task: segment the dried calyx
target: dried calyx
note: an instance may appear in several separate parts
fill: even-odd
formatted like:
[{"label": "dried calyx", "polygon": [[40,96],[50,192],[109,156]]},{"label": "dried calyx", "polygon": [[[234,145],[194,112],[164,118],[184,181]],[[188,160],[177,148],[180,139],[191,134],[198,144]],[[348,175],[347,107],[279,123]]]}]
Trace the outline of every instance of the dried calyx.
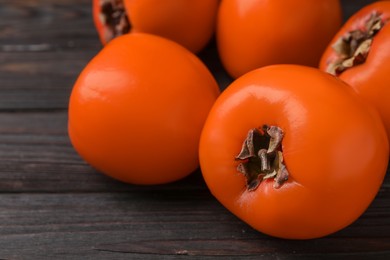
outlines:
[{"label": "dried calyx", "polygon": [[240,152],[235,159],[240,161],[237,170],[246,176],[247,183],[247,190],[252,191],[257,189],[261,182],[266,179],[274,179],[274,188],[280,188],[288,178],[289,174],[284,163],[281,147],[281,143],[283,138],[283,131],[278,127],[265,125],[260,129],[256,128],[249,130],[247,137],[244,141]]},{"label": "dried calyx", "polygon": [[101,16],[100,15],[101,22],[107,27],[105,38],[106,42],[107,42],[116,37],[129,32],[131,28],[131,25],[127,16],[124,6],[123,0],[100,0]]},{"label": "dried calyx", "polygon": [[370,15],[365,24],[365,26],[361,31],[360,29],[348,32],[347,34],[342,37],[332,46],[336,53],[337,53],[338,59],[334,62],[330,64],[327,69],[327,72],[337,76],[349,68],[361,64],[365,62],[370,50],[371,45],[374,37],[383,27],[385,23],[381,17],[380,13],[375,12]]}]

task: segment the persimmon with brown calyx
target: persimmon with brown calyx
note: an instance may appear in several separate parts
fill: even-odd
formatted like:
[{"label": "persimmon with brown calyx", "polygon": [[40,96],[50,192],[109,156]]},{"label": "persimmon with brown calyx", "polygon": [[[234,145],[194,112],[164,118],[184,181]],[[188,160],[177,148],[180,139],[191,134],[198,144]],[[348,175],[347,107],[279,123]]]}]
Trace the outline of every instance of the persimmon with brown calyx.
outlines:
[{"label": "persimmon with brown calyx", "polygon": [[322,237],[340,230],[349,225],[362,215],[373,200],[380,188],[387,170],[389,151],[389,145],[385,130],[378,113],[341,80],[317,69],[294,65],[273,65],[254,70],[235,80],[219,97],[211,109],[202,132],[199,149],[201,170],[207,185],[214,196],[230,211],[258,231],[277,237],[291,239],[308,239]]},{"label": "persimmon with brown calyx", "polygon": [[364,7],[348,19],[344,25],[334,37],[323,54],[319,68],[336,76],[347,83],[361,96],[365,99],[378,110],[386,127],[388,136],[390,137],[390,31],[390,1],[379,1]]},{"label": "persimmon with brown calyx", "polygon": [[187,48],[192,52],[196,53],[203,49],[210,40],[214,32],[216,16],[219,4],[219,0],[121,0],[93,0],[93,13],[95,25],[102,43],[105,44],[114,38],[125,33],[140,32],[158,35],[173,40]]}]

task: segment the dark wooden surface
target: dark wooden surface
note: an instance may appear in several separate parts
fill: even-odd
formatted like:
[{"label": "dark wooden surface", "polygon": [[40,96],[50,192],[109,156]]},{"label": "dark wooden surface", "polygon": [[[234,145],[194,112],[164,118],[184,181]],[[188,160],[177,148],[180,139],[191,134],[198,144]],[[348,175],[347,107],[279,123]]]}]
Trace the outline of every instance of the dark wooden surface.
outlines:
[{"label": "dark wooden surface", "polygon": [[[67,104],[72,85],[81,69],[101,48],[92,23],[90,0],[0,0],[0,259],[168,259],[179,258],[214,259],[221,256],[225,259],[257,259],[262,256],[269,259],[313,258],[328,256],[338,259],[381,259],[390,258],[390,178],[386,179],[377,197],[365,214],[349,227],[329,237],[307,241],[289,241],[272,238],[255,231],[232,215],[214,199],[203,182],[200,172],[196,172],[186,179],[166,185],[143,187],[123,184],[104,176],[83,162],[71,147],[67,134]],[[212,44],[200,55],[216,76],[222,89],[230,82],[217,60],[215,48]],[[343,5],[346,17],[370,1],[344,0]]]}]

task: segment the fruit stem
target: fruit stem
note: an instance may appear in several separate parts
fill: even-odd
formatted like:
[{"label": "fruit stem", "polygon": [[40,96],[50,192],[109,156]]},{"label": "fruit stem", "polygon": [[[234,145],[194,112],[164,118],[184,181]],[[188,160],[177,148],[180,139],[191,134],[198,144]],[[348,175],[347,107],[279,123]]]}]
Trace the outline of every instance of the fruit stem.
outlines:
[{"label": "fruit stem", "polygon": [[101,17],[102,23],[106,25],[108,29],[107,34],[106,32],[105,38],[106,42],[107,42],[116,37],[127,33],[130,31],[131,25],[127,16],[124,6],[123,0],[101,0],[100,3],[101,13]]},{"label": "fruit stem", "polygon": [[250,129],[243,143],[240,153],[234,159],[240,162],[236,169],[245,176],[247,181],[247,190],[250,191],[256,190],[262,181],[263,180],[273,178],[274,180],[274,188],[278,189],[282,186],[284,182],[288,180],[289,174],[284,163],[281,145],[284,134],[281,128],[274,126],[263,125],[261,129],[256,128]]},{"label": "fruit stem", "polygon": [[332,47],[336,53],[338,57],[336,61],[329,64],[327,68],[327,72],[333,75],[337,76],[346,70],[357,65],[361,64],[365,62],[370,51],[371,46],[374,36],[382,29],[386,22],[381,18],[381,14],[376,12],[372,12],[368,18],[363,29],[359,29],[348,32],[343,37],[339,38],[336,42]]}]

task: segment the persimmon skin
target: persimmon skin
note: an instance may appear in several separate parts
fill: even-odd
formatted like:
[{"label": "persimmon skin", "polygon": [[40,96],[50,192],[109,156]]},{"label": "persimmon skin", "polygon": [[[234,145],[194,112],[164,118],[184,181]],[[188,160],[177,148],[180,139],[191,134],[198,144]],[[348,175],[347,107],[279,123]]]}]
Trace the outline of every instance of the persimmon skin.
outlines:
[{"label": "persimmon skin", "polygon": [[[230,211],[255,229],[272,236],[290,239],[308,239],[322,237],[340,230],[355,221],[368,207],[378,192],[387,169],[389,146],[384,127],[377,113],[340,80],[317,69],[294,65],[274,65],[258,69],[248,73],[233,82],[219,97],[211,109],[202,132],[199,151],[201,169],[207,185],[215,197]],[[236,170],[238,163],[235,159],[249,130],[260,127],[265,124],[278,126],[285,132],[282,144],[283,157],[290,177],[279,189],[273,188],[273,179],[263,180],[255,191],[247,191],[245,176]]]},{"label": "persimmon skin", "polygon": [[[219,0],[149,0],[123,0],[123,2],[130,25],[130,33],[137,32],[148,33],[164,37],[174,41],[184,46],[192,52],[197,53],[201,51],[209,42],[214,34],[215,28],[216,16],[219,4]],[[100,10],[101,0],[93,0],[93,15],[96,28],[99,34],[99,38],[103,44],[107,43],[104,35],[107,34],[105,26],[102,24]]]},{"label": "persimmon skin", "polygon": [[249,1],[235,0],[222,0],[220,6],[217,17],[216,37],[218,50],[222,63],[229,74],[234,78],[238,77],[249,71],[263,66],[275,64],[298,64],[317,67],[321,56],[327,45],[341,25],[342,19],[341,6],[339,0],[274,0],[270,1],[264,0],[253,0]]},{"label": "persimmon skin", "polygon": [[124,0],[126,11],[132,24],[132,32],[144,32],[159,35],[175,41],[181,44],[196,54],[203,49],[210,40],[214,32],[217,11],[219,4],[219,0],[162,0]]},{"label": "persimmon skin", "polygon": [[138,33],[134,33],[117,37],[108,44],[94,57],[81,73],[75,84],[70,97],[68,130],[73,146],[83,159],[100,171],[123,182],[146,185],[168,183],[182,178],[188,175],[198,167],[198,146],[201,130],[209,110],[219,93],[218,85],[204,64],[193,54],[180,45],[161,37]]},{"label": "persimmon skin", "polygon": [[364,7],[349,18],[343,26],[337,33],[327,47],[322,56],[319,68],[326,72],[328,65],[336,60],[338,56],[332,45],[347,33],[354,30],[364,28],[364,24],[373,12],[381,14],[382,20],[387,21],[382,28],[374,37],[367,57],[364,63],[358,65],[348,69],[341,73],[338,77],[349,85],[361,96],[365,99],[378,110],[386,127],[388,136],[390,137],[390,89],[389,85],[390,79],[390,75],[389,71],[390,65],[390,1],[378,1]]}]

